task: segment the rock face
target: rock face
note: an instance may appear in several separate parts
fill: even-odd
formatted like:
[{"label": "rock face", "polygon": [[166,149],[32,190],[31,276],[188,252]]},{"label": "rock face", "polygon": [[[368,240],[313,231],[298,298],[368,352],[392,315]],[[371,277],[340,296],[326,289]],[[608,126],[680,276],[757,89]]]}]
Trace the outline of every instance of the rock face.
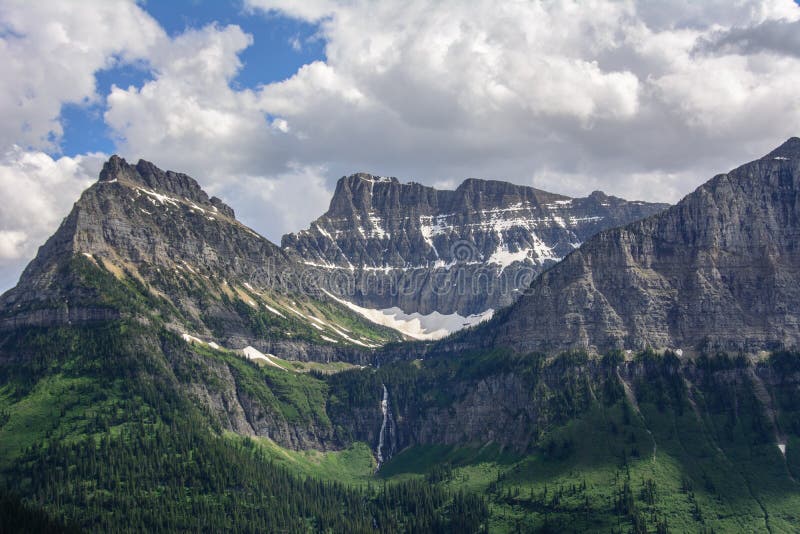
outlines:
[{"label": "rock face", "polygon": [[75,255],[91,256],[93,261],[108,259],[139,274],[139,267],[173,271],[195,269],[205,274],[219,276],[248,276],[272,258],[283,263],[287,261],[281,250],[235,221],[233,210],[217,199],[212,201],[194,180],[186,175],[163,171],[143,160],[134,166],[114,155],[104,166],[98,182],[84,192],[58,230],[40,249],[36,257],[23,272],[19,285],[1,298],[4,307],[25,301],[29,306],[37,302],[45,306],[69,297],[58,293],[74,289],[59,283],[57,268]]},{"label": "rock face", "polygon": [[[595,358],[572,354],[554,358],[530,356],[507,368],[497,364],[471,377],[447,375],[437,378],[428,377],[415,383],[415,387],[390,387],[397,422],[398,450],[415,445],[482,445],[490,442],[513,451],[525,453],[542,444],[552,430],[600,406],[609,406],[626,396],[630,407],[638,412],[638,402],[660,403],[662,409],[667,405],[678,411],[685,410],[708,435],[716,435],[711,420],[723,421],[737,410],[742,418],[745,404],[756,416],[761,440],[786,444],[787,435],[796,432],[780,424],[798,407],[794,400],[800,380],[795,358],[790,355],[755,361],[725,357],[701,359],[701,364],[691,359],[640,353],[625,361]],[[666,424],[665,433],[674,432],[671,421],[662,415],[646,424],[657,426]],[[354,424],[346,418],[333,413],[334,424]],[[420,385],[435,386],[436,395]],[[644,412],[639,412],[640,417],[651,417]],[[722,447],[731,442],[723,438]],[[376,425],[374,415],[369,424]]]},{"label": "rock face", "polygon": [[[232,209],[215,197],[209,197],[194,179],[184,174],[162,170],[143,160],[133,165],[114,155],[105,165],[97,182],[84,192],[56,233],[48,240],[22,274],[19,285],[0,297],[0,328],[6,329],[29,325],[47,326],[101,321],[134,314],[156,317],[175,330],[214,340],[227,348],[241,348],[247,345],[291,359],[350,360],[364,364],[368,358],[361,349],[379,344],[335,328],[338,318],[357,320],[352,312],[309,287],[304,287],[297,277],[298,267],[284,251],[236,220]],[[117,281],[110,287],[107,278]]]},{"label": "rock face", "polygon": [[600,233],[537,279],[521,299],[478,331],[469,334],[460,342],[487,345],[506,345],[520,351],[558,351],[575,348],[596,350],[645,348],[716,349],[731,351],[754,351],[800,346],[800,241],[800,139],[794,137],[768,155],[710,180],[669,210],[641,221]]},{"label": "rock face", "polygon": [[339,181],[328,211],[306,230],[282,237],[282,247],[317,272],[327,287],[347,299],[367,308],[398,307],[408,313],[458,313],[465,316],[508,305],[517,298],[519,290],[528,286],[533,278],[575,249],[584,241],[601,230],[642,218],[664,209],[666,205],[627,201],[596,192],[585,198],[571,198],[505,182],[468,179],[453,191],[436,189],[415,183],[401,183],[396,179],[356,173]]}]

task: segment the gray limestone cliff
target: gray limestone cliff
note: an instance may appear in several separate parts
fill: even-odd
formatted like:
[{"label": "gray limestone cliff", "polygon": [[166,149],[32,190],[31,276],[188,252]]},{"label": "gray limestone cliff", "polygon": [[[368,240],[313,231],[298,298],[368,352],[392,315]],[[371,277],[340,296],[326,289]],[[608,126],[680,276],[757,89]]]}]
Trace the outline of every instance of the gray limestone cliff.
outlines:
[{"label": "gray limestone cliff", "polygon": [[308,270],[315,270],[328,288],[349,300],[369,308],[387,308],[396,306],[408,313],[458,313],[468,315],[502,307],[513,302],[532,279],[575,249],[584,241],[601,230],[631,222],[662,210],[667,205],[627,201],[596,192],[585,198],[572,198],[506,182],[468,179],[455,190],[439,190],[416,183],[401,183],[396,179],[360,173],[339,179],[329,210],[306,230],[282,237],[282,247],[305,264]]},{"label": "gray limestone cliff", "polygon": [[613,349],[669,348],[692,351],[696,350],[755,351],[797,347],[800,343],[800,217],[800,139],[792,138],[768,155],[708,181],[668,210],[638,222],[601,232],[537,279],[514,306],[504,310],[485,326],[467,334],[453,345],[508,346],[522,352],[536,351],[555,352],[570,349],[587,349],[600,352]]}]

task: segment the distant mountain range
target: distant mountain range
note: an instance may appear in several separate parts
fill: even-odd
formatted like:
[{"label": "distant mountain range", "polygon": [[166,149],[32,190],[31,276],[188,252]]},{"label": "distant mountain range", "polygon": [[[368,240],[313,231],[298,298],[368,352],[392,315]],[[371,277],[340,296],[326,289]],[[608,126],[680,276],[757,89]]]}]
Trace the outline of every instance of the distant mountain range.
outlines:
[{"label": "distant mountain range", "polygon": [[533,279],[599,231],[632,222],[663,210],[668,205],[626,201],[597,191],[585,198],[572,198],[506,182],[468,179],[454,190],[439,190],[416,183],[402,183],[395,179],[360,173],[340,178],[328,211],[303,231],[282,237],[282,249],[310,269],[317,269],[321,280],[335,293],[360,306],[372,309],[398,308],[406,314],[457,314],[464,316],[479,314],[511,304]]},{"label": "distant mountain range", "polygon": [[[115,156],[105,165],[98,181],[84,193],[66,219],[25,270],[17,287],[0,297],[0,329],[95,322],[131,315],[79,274],[92,265],[161,303],[164,322],[175,330],[227,346],[252,346],[263,352],[280,352],[288,358],[318,358],[309,351],[366,362],[365,352],[406,335],[424,339],[421,331],[438,331],[436,338],[491,315],[492,309],[522,298],[475,332],[462,337],[467,346],[507,346],[519,351],[642,349],[757,351],[798,346],[800,322],[793,303],[800,297],[800,273],[797,172],[800,142],[794,137],[765,157],[712,179],[674,206],[625,201],[596,192],[586,198],[574,199],[508,183],[470,179],[451,192],[361,173],[340,179],[328,212],[304,231],[283,237],[281,249],[235,220],[234,211],[217,198],[209,198],[190,176],[163,171],[143,160],[134,166]],[[408,325],[427,320],[436,327],[412,329]],[[363,336],[347,334],[356,323]]]}]

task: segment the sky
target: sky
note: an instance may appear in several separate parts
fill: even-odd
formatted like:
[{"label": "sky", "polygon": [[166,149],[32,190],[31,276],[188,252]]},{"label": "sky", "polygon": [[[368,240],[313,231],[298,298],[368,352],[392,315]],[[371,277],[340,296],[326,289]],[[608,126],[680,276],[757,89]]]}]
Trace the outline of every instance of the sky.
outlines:
[{"label": "sky", "polygon": [[362,171],[451,189],[468,177],[505,180],[579,197],[597,190],[631,199],[674,202],[714,175],[761,156],[800,130],[800,6],[792,0],[535,1],[451,0],[163,0],[0,0],[0,255],[0,291],[12,286],[23,269],[112,153],[193,175],[207,191],[230,203],[241,220],[277,243],[283,233],[300,230],[326,210],[337,178]]}]

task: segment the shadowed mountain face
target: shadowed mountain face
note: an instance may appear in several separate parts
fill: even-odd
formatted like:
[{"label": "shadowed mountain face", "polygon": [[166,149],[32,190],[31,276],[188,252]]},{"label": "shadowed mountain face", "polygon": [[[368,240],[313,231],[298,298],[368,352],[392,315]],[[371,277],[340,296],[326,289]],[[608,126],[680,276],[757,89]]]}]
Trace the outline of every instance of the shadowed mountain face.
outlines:
[{"label": "shadowed mountain face", "polygon": [[800,139],[792,138],[768,155],[710,180],[669,210],[641,221],[599,233],[553,268],[538,278],[519,301],[478,331],[466,337],[482,344],[510,346],[519,351],[558,351],[582,347],[594,350],[656,348],[756,351],[800,345],[800,239]]},{"label": "shadowed mountain face", "polygon": [[281,246],[329,282],[328,287],[348,300],[369,308],[399,307],[406,312],[474,314],[511,304],[533,278],[571,252],[584,241],[601,230],[637,220],[662,210],[666,205],[627,201],[596,192],[585,198],[572,198],[505,182],[468,179],[455,190],[440,190],[414,183],[401,184],[397,179],[356,173],[339,181],[328,212],[314,222],[309,229],[284,236]]}]

